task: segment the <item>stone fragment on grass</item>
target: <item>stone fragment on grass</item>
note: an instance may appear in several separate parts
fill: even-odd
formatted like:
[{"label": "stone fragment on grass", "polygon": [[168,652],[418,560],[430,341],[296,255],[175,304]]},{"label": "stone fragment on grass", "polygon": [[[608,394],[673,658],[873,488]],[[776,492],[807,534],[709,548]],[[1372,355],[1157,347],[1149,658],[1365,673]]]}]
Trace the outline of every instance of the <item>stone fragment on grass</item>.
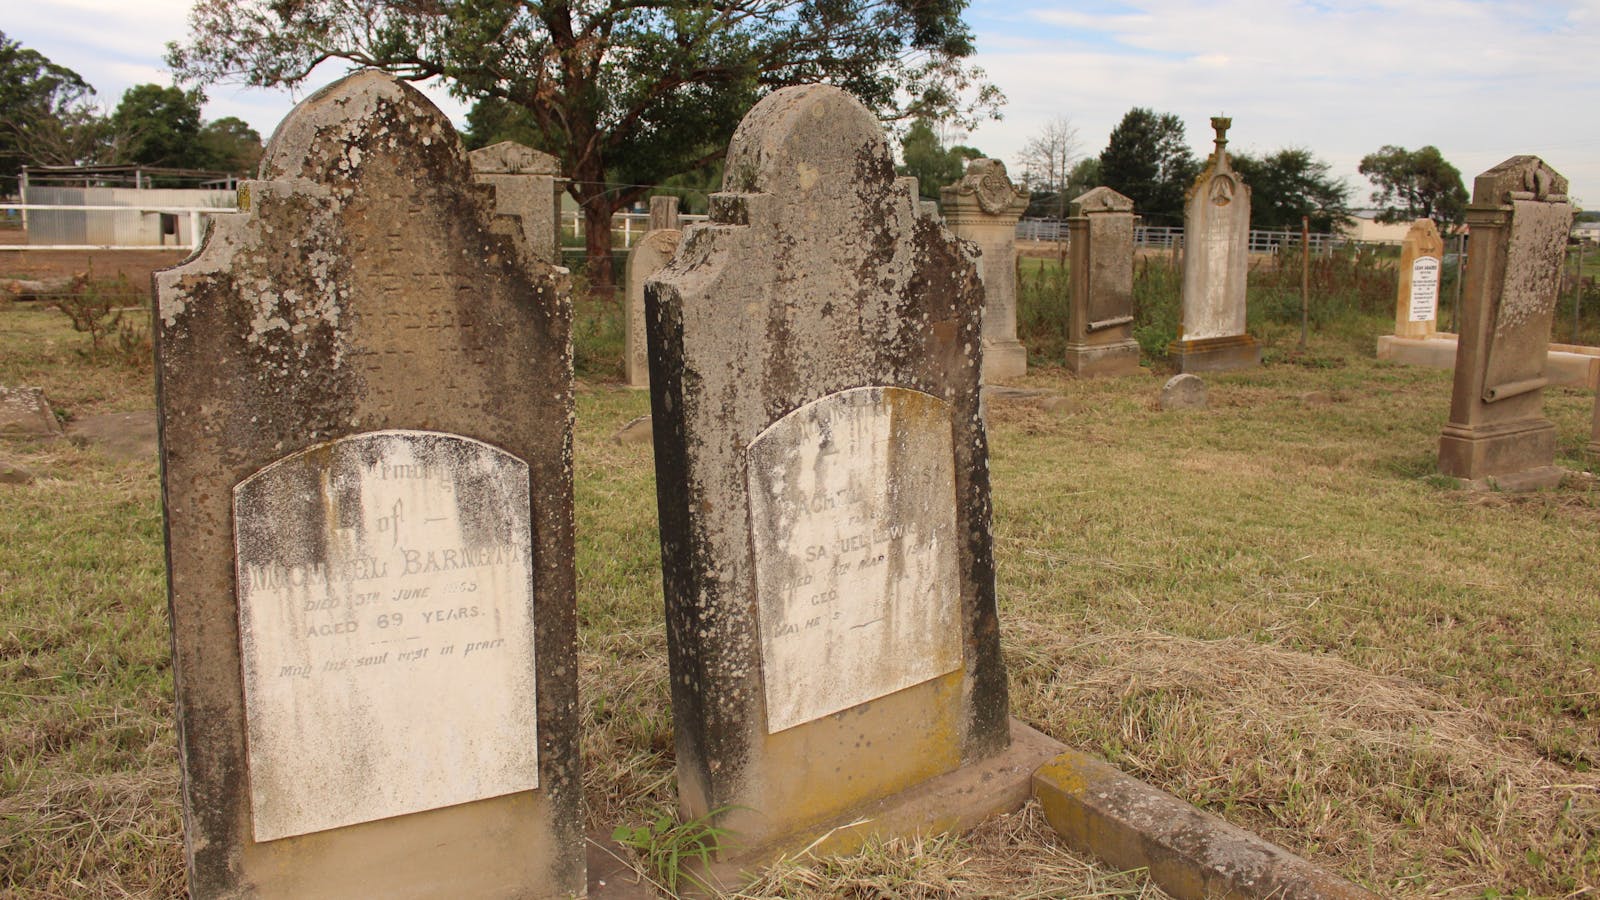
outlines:
[{"label": "stone fragment on grass", "polygon": [[1207,386],[1203,380],[1196,375],[1184,373],[1169,379],[1163,387],[1160,396],[1160,406],[1163,411],[1205,409],[1208,405]]},{"label": "stone fragment on grass", "polygon": [[62,437],[62,428],[41,388],[28,386],[12,387],[0,386],[0,438],[56,439]]},{"label": "stone fragment on grass", "polygon": [[653,439],[652,417],[648,415],[635,418],[628,422],[613,435],[613,442],[619,444],[649,444]]},{"label": "stone fragment on grass", "polygon": [[130,412],[110,413],[85,417],[73,422],[66,433],[73,442],[95,447],[116,461],[156,461],[159,452],[155,410],[142,410]]},{"label": "stone fragment on grass", "polygon": [[31,471],[8,460],[0,459],[0,484],[11,485],[26,485],[32,483],[35,477]]}]

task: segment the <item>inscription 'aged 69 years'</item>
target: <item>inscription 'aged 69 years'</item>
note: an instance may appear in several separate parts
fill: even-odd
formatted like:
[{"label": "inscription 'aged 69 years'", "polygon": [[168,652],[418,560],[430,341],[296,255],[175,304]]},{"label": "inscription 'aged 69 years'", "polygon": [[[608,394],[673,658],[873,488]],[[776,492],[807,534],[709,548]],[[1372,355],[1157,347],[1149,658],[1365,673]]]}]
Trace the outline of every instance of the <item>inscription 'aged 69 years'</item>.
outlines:
[{"label": "inscription 'aged 69 years'", "polygon": [[951,672],[961,665],[951,414],[946,402],[920,391],[887,386],[846,390],[813,401],[772,424],[748,447],[748,477],[769,734],[799,725]]},{"label": "inscription 'aged 69 years'", "polygon": [[269,840],[537,788],[529,475],[527,463],[488,445],[464,437],[420,431],[382,431],[351,436],[283,458],[246,479],[235,488],[235,526],[253,822],[256,840]]}]

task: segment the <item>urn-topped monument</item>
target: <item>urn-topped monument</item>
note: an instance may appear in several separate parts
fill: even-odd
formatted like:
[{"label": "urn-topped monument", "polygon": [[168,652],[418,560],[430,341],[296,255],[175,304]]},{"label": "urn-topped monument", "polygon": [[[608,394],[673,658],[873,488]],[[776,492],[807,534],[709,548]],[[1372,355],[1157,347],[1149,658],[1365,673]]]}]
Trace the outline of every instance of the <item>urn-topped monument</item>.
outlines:
[{"label": "urn-topped monument", "polygon": [[1169,346],[1169,353],[1180,372],[1220,371],[1257,366],[1262,352],[1259,343],[1246,333],[1246,292],[1250,207],[1250,189],[1232,168],[1225,147],[1230,118],[1213,116],[1211,123],[1216,132],[1214,153],[1186,195],[1185,214],[1181,318],[1177,338]]},{"label": "urn-topped monument", "polygon": [[991,159],[970,160],[965,176],[957,184],[941,188],[941,202],[944,221],[957,236],[977,243],[982,253],[979,270],[985,293],[983,324],[984,360],[982,375],[985,381],[1025,375],[1027,366],[1026,350],[1017,338],[1016,313],[1017,309],[1015,229],[1028,203],[1028,191],[1017,187],[1009,178],[1003,161]]}]

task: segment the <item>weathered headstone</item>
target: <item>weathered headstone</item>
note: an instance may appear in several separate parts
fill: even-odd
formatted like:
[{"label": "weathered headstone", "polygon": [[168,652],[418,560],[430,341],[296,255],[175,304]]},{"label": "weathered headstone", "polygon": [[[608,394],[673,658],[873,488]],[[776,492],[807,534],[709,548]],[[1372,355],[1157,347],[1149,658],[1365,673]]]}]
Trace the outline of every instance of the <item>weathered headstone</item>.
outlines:
[{"label": "weathered headstone", "polygon": [[1597,392],[1590,441],[1585,449],[1591,458],[1600,459],[1600,392]]},{"label": "weathered headstone", "polygon": [[156,331],[168,565],[190,890],[193,897],[491,896],[562,897],[585,890],[577,721],[572,507],[570,310],[562,270],[527,259],[515,218],[495,216],[492,188],[474,184],[466,153],[446,118],[416,90],[379,73],[363,71],[312,95],[285,119],[265,151],[260,179],[241,186],[241,214],[217,219],[198,256],[156,275]]},{"label": "weathered headstone", "polygon": [[[737,129],[728,153],[723,192],[712,196],[710,223],[689,227],[678,255],[647,287],[658,493],[681,808],[687,816],[714,813],[734,858],[810,843],[860,840],[862,828],[887,833],[953,826],[1023,799],[1027,772],[988,768],[1013,754],[996,614],[985,431],[979,413],[982,287],[968,245],[919,212],[914,179],[896,179],[887,143],[875,117],[842,89],[810,86],[780,90],[760,102]],[[975,771],[988,781],[959,799],[936,787]],[[926,804],[913,813],[900,803],[917,784]]]},{"label": "weathered headstone", "polygon": [[469,153],[474,180],[495,187],[497,214],[514,216],[520,219],[524,242],[532,259],[538,262],[557,265],[561,264],[559,230],[560,199],[564,182],[559,176],[559,159],[513,141],[503,141]]},{"label": "weathered headstone", "polygon": [[1214,116],[1210,121],[1216,132],[1214,151],[1205,168],[1188,191],[1185,208],[1181,318],[1178,336],[1169,346],[1169,353],[1180,372],[1224,371],[1260,365],[1261,345],[1247,333],[1246,302],[1250,208],[1250,188],[1232,169],[1226,149],[1226,133],[1232,119]]},{"label": "weathered headstone", "polygon": [[1542,415],[1547,355],[1573,209],[1566,196],[1567,180],[1534,156],[1516,156],[1477,176],[1465,222],[1471,234],[1471,259],[1464,284],[1450,414],[1440,442],[1440,470],[1445,474],[1511,489],[1530,489],[1557,485],[1565,472],[1555,466],[1556,427]]},{"label": "weathered headstone", "polygon": [[1414,221],[1404,238],[1398,268],[1398,289],[1395,331],[1397,337],[1409,339],[1427,339],[1435,334],[1442,269],[1443,243],[1434,222],[1426,217]]},{"label": "weathered headstone", "polygon": [[59,439],[63,434],[63,429],[41,388],[28,386],[14,387],[0,386],[0,438]]},{"label": "weathered headstone", "polygon": [[644,293],[646,281],[668,263],[677,249],[681,239],[678,210],[678,198],[671,196],[651,197],[650,214],[650,228],[629,251],[625,271],[627,314],[624,325],[625,335],[625,374],[629,387],[648,388],[650,381],[646,338]]},{"label": "weathered headstone", "polygon": [[1208,404],[1207,384],[1198,376],[1186,372],[1172,377],[1164,384],[1159,396],[1159,406],[1164,411],[1175,411],[1199,409],[1205,409]]},{"label": "weathered headstone", "polygon": [[1098,187],[1074,199],[1074,215],[1068,219],[1070,256],[1071,302],[1068,339],[1065,352],[1067,367],[1078,377],[1119,376],[1139,373],[1140,347],[1132,335],[1133,293],[1134,217],[1132,200],[1106,187]]},{"label": "weathered headstone", "polygon": [[1026,374],[1027,354],[1017,335],[1016,226],[1028,204],[1029,194],[1009,180],[1004,163],[993,159],[970,160],[965,175],[958,183],[940,189],[944,223],[959,237],[975,242],[981,250],[980,272],[985,294],[983,324],[984,352],[983,376],[985,380],[1010,378]]}]

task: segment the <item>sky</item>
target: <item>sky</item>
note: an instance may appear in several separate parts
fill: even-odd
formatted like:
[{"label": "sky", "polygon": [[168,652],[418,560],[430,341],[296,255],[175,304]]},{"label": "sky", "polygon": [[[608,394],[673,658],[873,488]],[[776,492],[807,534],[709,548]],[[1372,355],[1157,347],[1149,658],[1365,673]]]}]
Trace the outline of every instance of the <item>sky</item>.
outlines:
[{"label": "sky", "polygon": [[[1066,2],[1059,0],[972,0],[965,16],[977,36],[975,62],[1008,97],[1001,120],[985,122],[960,140],[1013,165],[1025,143],[1055,117],[1066,117],[1077,131],[1081,152],[1098,155],[1118,121],[1134,105],[1179,115],[1197,156],[1210,151],[1210,116],[1231,116],[1230,149],[1259,154],[1289,147],[1307,148],[1355,187],[1355,205],[1366,205],[1370,188],[1356,171],[1360,158],[1389,143],[1412,149],[1432,143],[1460,170],[1469,190],[1474,175],[1515,154],[1535,154],[1569,178],[1576,201],[1600,208],[1600,0],[1146,0]],[[188,0],[15,0],[0,18],[0,32],[84,76],[108,108],[134,83],[172,83],[162,61],[165,43],[186,36]],[[297,94],[218,84],[207,88],[206,119],[237,115],[267,137],[298,98],[343,74],[342,65],[329,63]],[[427,91],[459,125],[467,108],[436,85]]]}]

